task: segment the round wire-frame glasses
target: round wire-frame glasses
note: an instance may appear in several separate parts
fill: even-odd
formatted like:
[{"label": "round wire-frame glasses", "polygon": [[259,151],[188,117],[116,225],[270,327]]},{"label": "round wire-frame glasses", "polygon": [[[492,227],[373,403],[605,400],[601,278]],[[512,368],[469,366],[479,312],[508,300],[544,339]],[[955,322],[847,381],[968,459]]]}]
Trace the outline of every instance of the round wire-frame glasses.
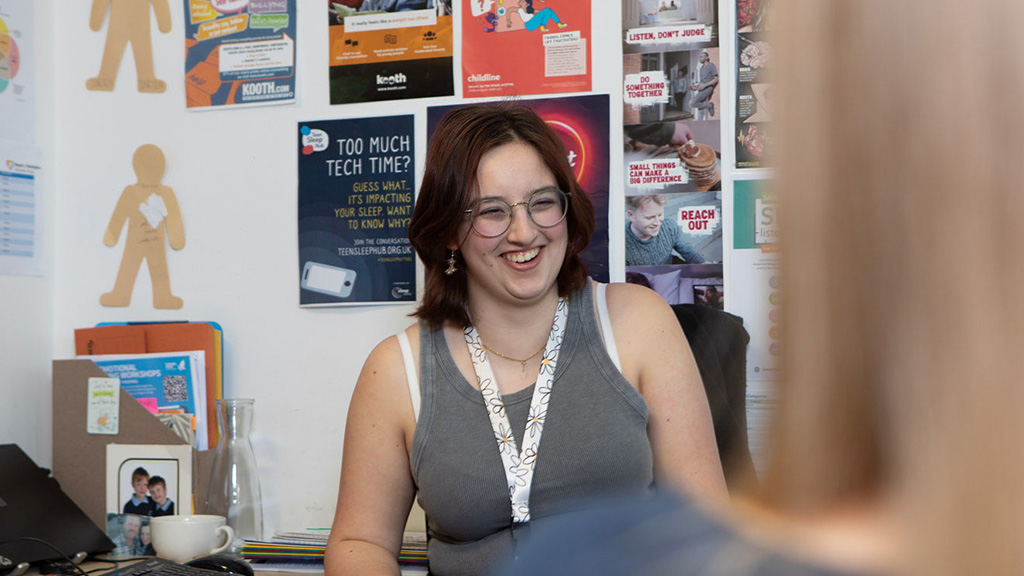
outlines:
[{"label": "round wire-frame glasses", "polygon": [[523,205],[532,223],[543,228],[549,228],[557,225],[563,221],[567,215],[570,193],[564,192],[556,188],[544,188],[533,193],[528,200],[510,204],[499,198],[491,198],[480,201],[471,209],[464,211],[471,219],[473,229],[482,236],[490,238],[500,236],[508,230],[511,224],[515,206]]}]

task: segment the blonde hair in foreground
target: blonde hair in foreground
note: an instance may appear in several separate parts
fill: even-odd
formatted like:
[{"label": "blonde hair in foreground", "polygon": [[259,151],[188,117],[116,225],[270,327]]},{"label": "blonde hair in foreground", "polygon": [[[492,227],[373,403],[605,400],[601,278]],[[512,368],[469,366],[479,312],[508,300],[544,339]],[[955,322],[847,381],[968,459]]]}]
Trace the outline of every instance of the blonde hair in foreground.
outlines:
[{"label": "blonde hair in foreground", "polygon": [[901,573],[928,575],[981,575],[1024,574],[1024,449],[1024,81],[1024,1],[926,0],[791,0],[778,4],[776,39],[787,39],[777,61],[786,67],[778,79],[783,148],[778,185],[784,241],[784,378],[770,470],[765,480],[765,495],[774,506],[787,512],[814,513],[892,495],[905,541],[899,560]]}]

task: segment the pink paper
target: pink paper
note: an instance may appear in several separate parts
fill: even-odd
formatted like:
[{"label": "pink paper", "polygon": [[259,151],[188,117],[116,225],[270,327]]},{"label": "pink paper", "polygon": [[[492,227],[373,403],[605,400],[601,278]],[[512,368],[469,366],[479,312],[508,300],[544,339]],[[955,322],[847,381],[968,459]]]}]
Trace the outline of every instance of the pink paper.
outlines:
[{"label": "pink paper", "polygon": [[145,407],[149,411],[154,414],[158,414],[158,403],[156,397],[145,397],[143,398],[137,398],[137,401]]}]

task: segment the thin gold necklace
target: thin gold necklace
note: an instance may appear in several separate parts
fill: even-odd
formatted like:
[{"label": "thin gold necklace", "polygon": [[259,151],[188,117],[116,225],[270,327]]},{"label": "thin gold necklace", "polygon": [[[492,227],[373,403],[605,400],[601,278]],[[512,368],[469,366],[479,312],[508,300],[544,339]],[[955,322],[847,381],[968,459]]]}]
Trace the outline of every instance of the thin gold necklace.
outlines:
[{"label": "thin gold necklace", "polygon": [[533,353],[522,359],[515,358],[508,356],[496,351],[484,344],[481,339],[480,343],[483,348],[490,353],[492,353],[497,356],[504,359],[520,363],[522,367],[522,375],[525,376],[526,363],[528,362],[542,352],[543,352],[546,347],[546,343]]}]

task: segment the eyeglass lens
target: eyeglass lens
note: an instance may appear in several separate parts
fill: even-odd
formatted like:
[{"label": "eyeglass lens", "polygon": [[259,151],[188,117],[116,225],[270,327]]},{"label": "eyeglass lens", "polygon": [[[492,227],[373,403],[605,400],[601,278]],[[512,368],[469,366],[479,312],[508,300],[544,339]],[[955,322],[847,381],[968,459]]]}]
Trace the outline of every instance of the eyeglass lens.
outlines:
[{"label": "eyeglass lens", "polygon": [[479,234],[489,237],[499,236],[507,230],[511,223],[513,206],[524,204],[528,215],[532,222],[538,226],[546,228],[559,224],[565,217],[568,204],[567,195],[556,189],[544,189],[534,193],[526,203],[522,202],[511,205],[500,199],[488,199],[480,202],[473,210],[473,227]]}]

